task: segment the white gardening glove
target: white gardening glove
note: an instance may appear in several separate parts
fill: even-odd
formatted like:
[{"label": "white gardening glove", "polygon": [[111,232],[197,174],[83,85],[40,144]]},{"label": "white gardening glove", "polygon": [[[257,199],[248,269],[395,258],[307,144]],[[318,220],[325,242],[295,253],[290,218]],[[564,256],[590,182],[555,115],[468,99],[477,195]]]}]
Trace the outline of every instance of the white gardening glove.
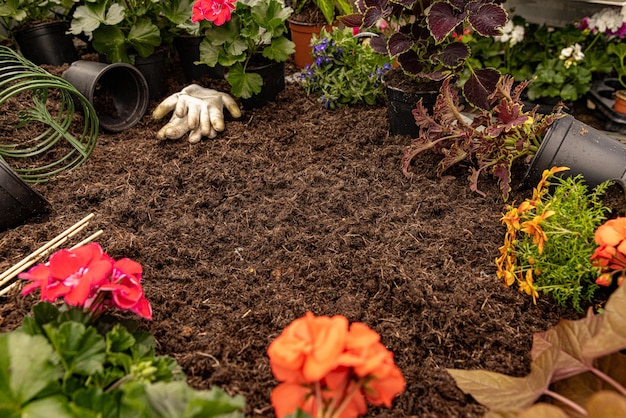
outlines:
[{"label": "white gardening glove", "polygon": [[175,110],[169,122],[158,131],[157,136],[160,140],[169,139],[179,139],[189,131],[188,142],[197,144],[204,135],[210,138],[216,137],[217,133],[224,130],[224,120],[223,109],[225,105],[233,117],[237,118],[241,117],[241,111],[233,98],[227,94],[215,90],[202,87],[196,84],[192,84],[182,89],[179,93],[173,94],[165,99],[153,110],[152,117],[158,121],[173,110]]}]

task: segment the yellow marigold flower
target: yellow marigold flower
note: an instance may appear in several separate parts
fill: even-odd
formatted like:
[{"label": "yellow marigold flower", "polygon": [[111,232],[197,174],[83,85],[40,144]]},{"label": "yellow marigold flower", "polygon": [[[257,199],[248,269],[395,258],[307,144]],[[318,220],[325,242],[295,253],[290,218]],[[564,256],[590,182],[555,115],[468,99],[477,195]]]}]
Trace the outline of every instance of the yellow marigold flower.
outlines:
[{"label": "yellow marigold flower", "polygon": [[520,229],[520,217],[519,212],[517,208],[511,208],[507,213],[502,216],[501,221],[507,228],[507,233],[513,233]]},{"label": "yellow marigold flower", "polygon": [[536,207],[536,202],[534,201],[527,200],[523,202],[518,206],[517,211],[520,215],[521,214]]},{"label": "yellow marigold flower", "polygon": [[519,285],[520,291],[524,292],[533,298],[533,302],[536,306],[536,300],[539,296],[538,292],[533,280],[532,269],[526,270],[525,280],[519,280]]},{"label": "yellow marigold flower", "polygon": [[521,226],[521,230],[533,238],[533,244],[538,245],[538,253],[542,254],[544,248],[544,244],[548,239],[545,233],[540,225],[544,220],[556,213],[553,211],[549,211],[545,210],[541,215],[536,216],[531,220],[523,222]]},{"label": "yellow marigold flower", "polygon": [[537,186],[533,191],[533,200],[537,200],[544,194],[544,190],[548,179],[549,178],[560,172],[569,170],[569,167],[556,167],[556,166],[549,169],[546,169],[543,171],[541,180],[538,182]]}]

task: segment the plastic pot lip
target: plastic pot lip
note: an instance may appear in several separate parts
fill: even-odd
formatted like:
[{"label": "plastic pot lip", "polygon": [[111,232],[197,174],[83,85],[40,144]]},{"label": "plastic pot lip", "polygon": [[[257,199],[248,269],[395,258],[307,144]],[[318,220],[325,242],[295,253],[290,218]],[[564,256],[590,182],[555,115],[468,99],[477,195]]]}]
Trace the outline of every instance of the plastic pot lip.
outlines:
[{"label": "plastic pot lip", "polygon": [[[63,78],[69,81],[95,106],[95,97],[94,93],[99,82],[108,75],[110,76],[115,72],[124,70],[137,88],[137,101],[133,109],[124,109],[125,116],[116,118],[112,118],[107,115],[98,114],[100,126],[104,129],[110,132],[121,132],[134,126],[142,119],[146,112],[150,101],[149,96],[148,84],[142,73],[134,66],[130,64],[121,62],[113,63],[105,63],[94,61],[79,60],[72,63],[68,69],[63,73]],[[123,104],[129,104],[125,100]]]},{"label": "plastic pot lip", "polygon": [[18,202],[32,214],[45,212],[49,209],[50,204],[39,192],[34,189],[12,170],[10,166],[0,158],[0,186],[5,190]]}]

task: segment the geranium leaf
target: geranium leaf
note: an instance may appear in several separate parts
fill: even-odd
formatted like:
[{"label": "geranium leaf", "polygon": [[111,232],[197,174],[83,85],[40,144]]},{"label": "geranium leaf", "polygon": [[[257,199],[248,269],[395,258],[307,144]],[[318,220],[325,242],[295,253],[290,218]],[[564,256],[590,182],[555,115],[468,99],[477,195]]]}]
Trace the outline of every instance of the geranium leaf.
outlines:
[{"label": "geranium leaf", "polygon": [[249,98],[256,94],[260,93],[263,85],[263,79],[259,74],[250,72],[245,72],[241,63],[237,63],[229,68],[226,78],[231,86],[231,92],[234,96],[244,98]]},{"label": "geranium leaf", "polygon": [[432,5],[427,17],[427,23],[431,33],[437,42],[441,42],[464,20],[464,15],[456,15],[454,9],[450,4],[443,2],[439,2]]},{"label": "geranium leaf", "polygon": [[127,40],[130,43],[140,56],[145,57],[152,55],[154,53],[155,47],[161,45],[162,40],[161,40],[159,28],[147,19],[139,19],[130,29]]},{"label": "geranium leaf", "polygon": [[10,416],[4,412],[10,411],[11,415],[19,411],[21,407],[33,399],[46,388],[50,389],[54,383],[63,376],[63,371],[59,364],[59,359],[52,347],[44,337],[39,335],[32,336],[18,331],[0,334],[0,411],[2,416]]},{"label": "geranium leaf", "polygon": [[471,13],[469,17],[469,22],[476,32],[483,36],[487,36],[487,37],[499,35],[499,29],[505,25],[507,21],[507,14],[504,8],[498,5],[492,4],[485,4],[478,9],[475,13]]},{"label": "geranium leaf", "polygon": [[495,90],[497,84],[500,78],[500,74],[497,70],[487,68],[483,69],[478,69],[472,74],[463,87],[463,95],[470,104],[481,109],[490,109],[490,102],[489,98]]},{"label": "geranium leaf", "polygon": [[105,360],[106,348],[105,338],[98,334],[95,328],[91,327],[86,327],[82,324],[74,322],[66,322],[61,324],[58,328],[50,324],[44,325],[44,330],[49,340],[57,352],[62,358],[68,372],[84,375],[90,375],[103,370],[103,364]]},{"label": "geranium leaf", "polygon": [[263,49],[263,56],[269,59],[279,62],[283,62],[287,60],[291,54],[295,53],[295,44],[291,41],[284,37],[276,38],[271,41],[271,44]]},{"label": "geranium leaf", "polygon": [[[23,409],[21,416],[31,418],[74,418],[77,416],[74,411],[71,410],[69,403],[66,397],[62,395],[56,396],[49,396],[32,402],[26,405]],[[80,414],[81,418],[99,418],[96,412],[90,413],[86,411]]]}]

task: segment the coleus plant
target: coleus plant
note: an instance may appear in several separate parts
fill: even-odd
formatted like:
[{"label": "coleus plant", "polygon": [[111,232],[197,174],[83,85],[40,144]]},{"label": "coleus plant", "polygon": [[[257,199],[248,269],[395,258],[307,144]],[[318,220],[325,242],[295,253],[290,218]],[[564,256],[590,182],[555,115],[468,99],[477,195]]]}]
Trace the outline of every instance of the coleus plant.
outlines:
[{"label": "coleus plant", "polygon": [[622,350],[626,349],[626,286],[620,286],[610,296],[602,313],[595,314],[590,310],[587,316],[579,320],[561,320],[554,328],[534,334],[531,354],[530,373],[522,378],[483,370],[446,369],[460,389],[490,410],[486,416],[497,417],[535,416],[540,417],[626,417],[626,363]]},{"label": "coleus plant", "polygon": [[446,170],[458,163],[465,161],[471,164],[469,180],[471,190],[485,196],[478,188],[478,181],[481,174],[486,171],[497,177],[504,201],[510,194],[511,168],[514,162],[534,156],[548,127],[558,118],[562,116],[558,105],[552,113],[547,115],[537,114],[537,107],[526,111],[520,96],[529,81],[522,82],[514,87],[514,79],[505,74],[496,83],[494,92],[488,96],[486,109],[479,109],[472,120],[461,113],[464,108],[460,103],[458,89],[449,78],[444,80],[431,115],[420,99],[413,113],[420,133],[404,150],[402,169],[405,175],[410,176],[410,167],[414,158],[423,152],[430,150],[443,155],[437,170],[439,177]]},{"label": "coleus plant", "polygon": [[[381,20],[391,24],[398,29],[392,32],[378,34],[372,37],[370,43],[373,49],[379,53],[388,55],[396,60],[404,72],[415,79],[441,80],[460,73],[468,63],[471,51],[467,44],[459,41],[454,35],[470,29],[484,36],[495,36],[500,34],[500,28],[506,24],[507,13],[500,0],[357,0],[355,5],[357,13],[339,17],[340,21],[349,27],[357,27],[363,29],[373,29]],[[489,104],[489,96],[494,92],[501,73],[493,68],[470,69],[470,75],[463,87],[463,93],[468,102],[479,108],[487,108]]]},{"label": "coleus plant", "polygon": [[64,249],[52,254],[48,262],[37,265],[18,276],[28,282],[21,293],[26,294],[39,289],[41,301],[33,306],[32,315],[25,317],[21,326],[13,331],[0,334],[0,417],[107,418],[168,418],[243,417],[244,400],[242,395],[231,397],[220,389],[196,390],[188,385],[179,365],[172,357],[156,355],[156,342],[151,334],[139,330],[134,321],[113,314],[114,310],[130,311],[150,320],[152,312],[141,285],[142,265],[126,258],[115,260],[105,253],[96,242],[69,250]]}]

